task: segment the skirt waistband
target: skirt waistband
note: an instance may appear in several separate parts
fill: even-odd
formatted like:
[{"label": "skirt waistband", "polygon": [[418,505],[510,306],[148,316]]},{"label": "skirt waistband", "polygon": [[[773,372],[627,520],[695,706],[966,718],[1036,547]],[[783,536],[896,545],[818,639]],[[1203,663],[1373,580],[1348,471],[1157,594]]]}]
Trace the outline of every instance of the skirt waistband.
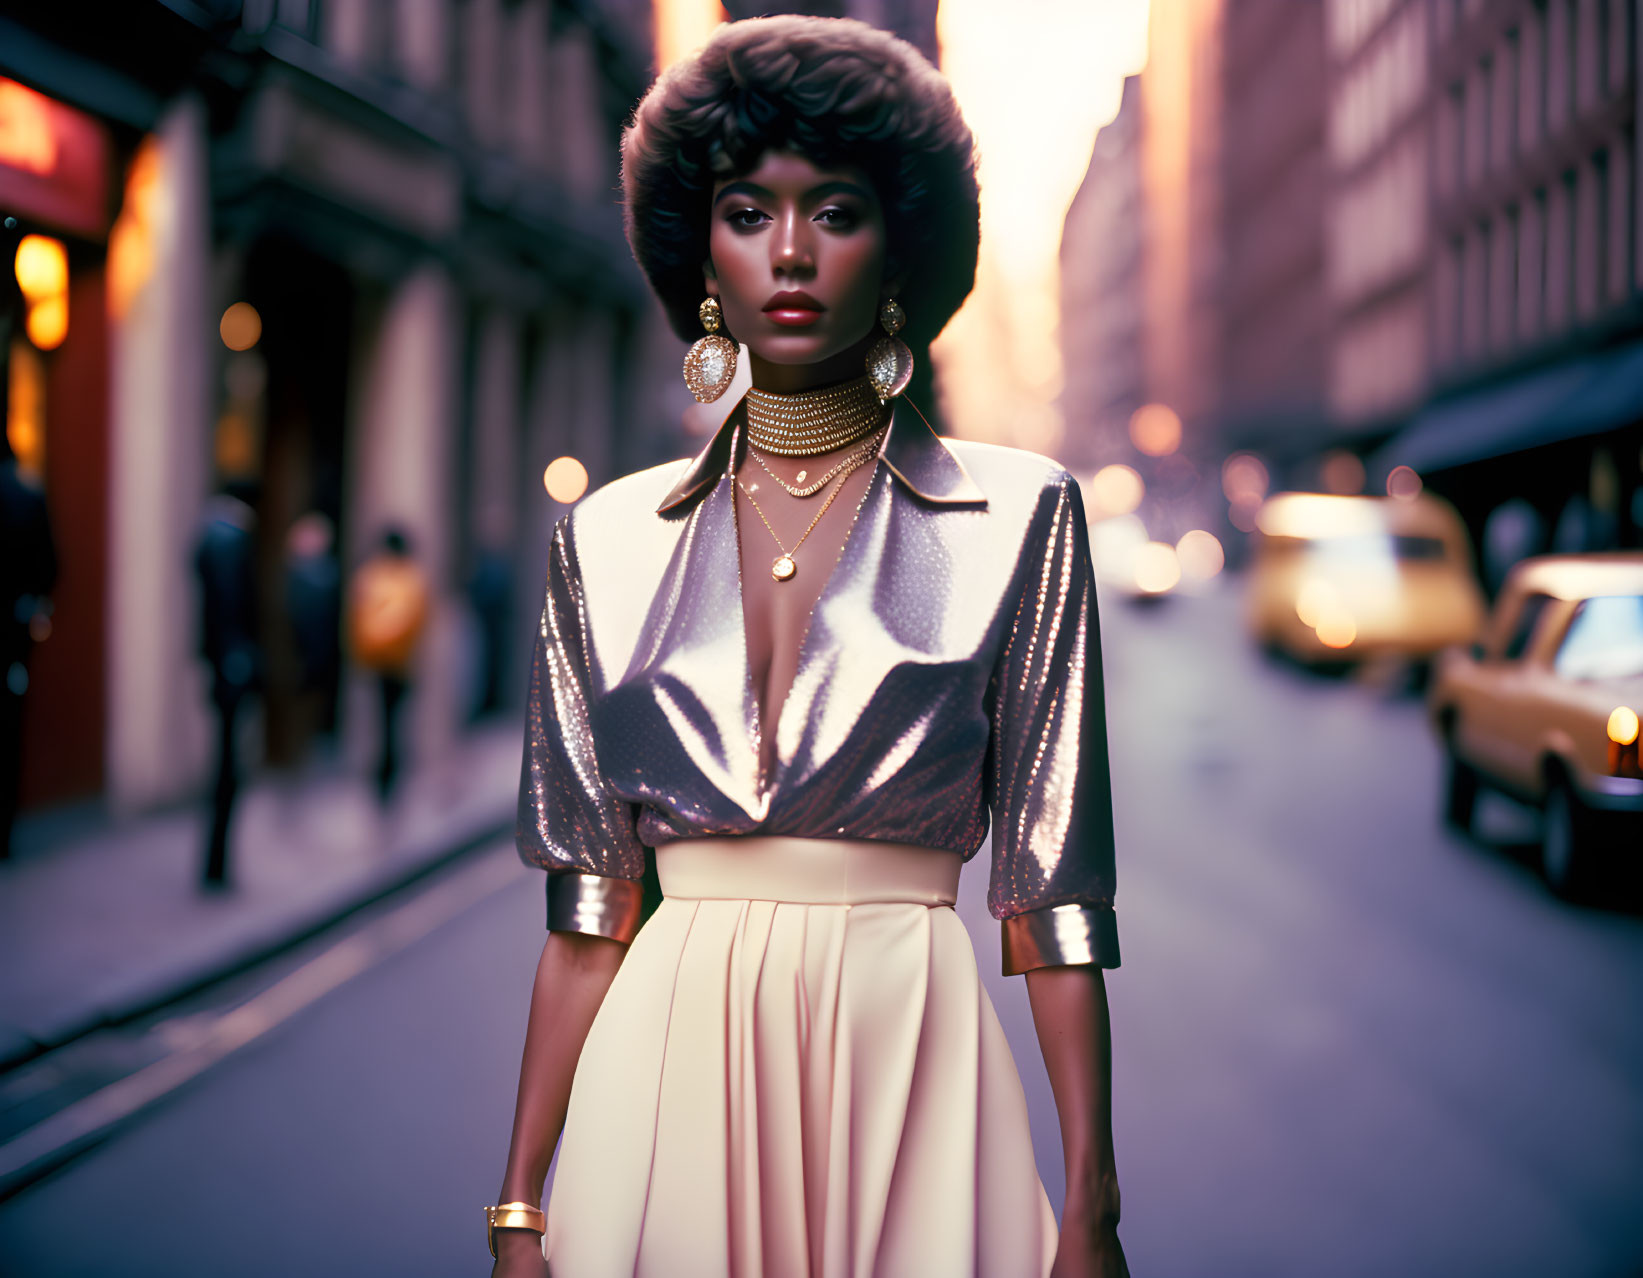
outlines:
[{"label": "skirt waistband", "polygon": [[782,836],[740,836],[686,839],[667,843],[656,849],[656,865],[663,896],[690,899],[744,899],[806,904],[857,904],[889,902],[953,906],[963,860],[959,853],[916,845],[864,839],[825,839]]}]

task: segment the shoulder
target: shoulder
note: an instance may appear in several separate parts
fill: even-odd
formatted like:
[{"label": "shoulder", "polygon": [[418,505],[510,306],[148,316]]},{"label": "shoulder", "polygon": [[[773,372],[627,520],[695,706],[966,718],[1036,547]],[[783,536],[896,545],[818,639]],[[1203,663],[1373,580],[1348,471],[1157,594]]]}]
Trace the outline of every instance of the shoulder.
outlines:
[{"label": "shoulder", "polygon": [[1013,492],[1038,493],[1077,484],[1068,470],[1053,458],[1021,448],[979,441],[943,437],[943,442],[965,467],[990,498],[996,489],[1003,496]]},{"label": "shoulder", "polygon": [[989,509],[1002,518],[1032,519],[1063,505],[1068,498],[1081,500],[1079,485],[1067,468],[1053,458],[1024,449],[985,442],[943,437],[943,442],[964,467],[988,499]]},{"label": "shoulder", "polygon": [[635,583],[659,580],[687,522],[658,517],[655,509],[690,464],[690,459],[678,459],[618,477],[589,492],[561,517],[554,531],[554,555],[592,591],[618,589],[631,594]]},{"label": "shoulder", "polygon": [[690,463],[691,458],[679,458],[612,479],[581,498],[561,519],[561,527],[577,538],[584,538],[591,532],[616,527],[631,526],[626,522],[654,515],[655,508]]}]

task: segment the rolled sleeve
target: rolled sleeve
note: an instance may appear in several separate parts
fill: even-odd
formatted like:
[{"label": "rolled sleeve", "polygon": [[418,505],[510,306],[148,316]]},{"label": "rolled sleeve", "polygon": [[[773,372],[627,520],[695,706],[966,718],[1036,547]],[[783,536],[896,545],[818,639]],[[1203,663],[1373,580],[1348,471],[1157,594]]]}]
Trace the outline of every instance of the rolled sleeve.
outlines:
[{"label": "rolled sleeve", "polygon": [[521,861],[547,871],[547,925],[550,930],[578,931],[629,941],[639,926],[645,850],[636,833],[637,806],[610,792],[600,771],[590,720],[594,683],[582,587],[567,515],[559,521],[553,536],[544,603],[530,673],[516,839]]},{"label": "rolled sleeve", "polygon": [[641,884],[628,879],[571,872],[551,873],[546,881],[547,925],[549,931],[572,931],[601,936],[624,942],[632,941],[642,919],[643,895]]},{"label": "rolled sleeve", "polygon": [[1044,490],[1023,550],[1020,583],[991,686],[992,741],[988,780],[994,833],[988,909],[1003,925],[1004,973],[1017,974],[1042,966],[1081,964],[1118,967],[1120,959],[1114,912],[1115,844],[1099,628],[1093,570],[1081,495],[1074,477],[1064,472]]}]

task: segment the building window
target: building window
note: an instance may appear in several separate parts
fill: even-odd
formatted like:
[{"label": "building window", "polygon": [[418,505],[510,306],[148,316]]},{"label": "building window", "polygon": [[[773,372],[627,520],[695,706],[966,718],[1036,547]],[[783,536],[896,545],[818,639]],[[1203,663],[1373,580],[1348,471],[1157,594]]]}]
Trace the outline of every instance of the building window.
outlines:
[{"label": "building window", "polygon": [[444,80],[453,101],[460,105],[464,100],[466,67],[468,55],[469,27],[472,16],[469,0],[453,0],[448,16],[448,34]]},{"label": "building window", "polygon": [[1610,305],[1624,302],[1628,294],[1633,265],[1634,241],[1634,214],[1632,188],[1632,133],[1622,133],[1610,156],[1608,214],[1609,242],[1607,292]]},{"label": "building window", "polygon": [[1495,136],[1495,105],[1496,81],[1494,60],[1488,55],[1480,60],[1478,105],[1479,127],[1478,147],[1480,164],[1478,170],[1480,176],[1488,173],[1496,167],[1498,140]]},{"label": "building window", "polygon": [[1609,153],[1601,149],[1595,154],[1589,171],[1586,220],[1590,235],[1590,276],[1587,287],[1589,313],[1601,310],[1606,290],[1610,254],[1609,233]]},{"label": "building window", "polygon": [[1498,347],[1505,348],[1511,346],[1520,304],[1521,270],[1521,219],[1518,207],[1513,205],[1506,209],[1504,218],[1501,271],[1501,296],[1498,301],[1496,318]]},{"label": "building window", "polygon": [[396,17],[394,0],[366,0],[366,24],[365,63],[382,74],[392,74],[397,70],[395,56],[396,43],[394,26]]},{"label": "building window", "polygon": [[1470,269],[1471,318],[1469,352],[1475,356],[1482,356],[1490,348],[1492,299],[1493,229],[1491,222],[1486,219],[1479,223],[1474,243],[1473,258]]},{"label": "building window", "polygon": [[1520,31],[1518,83],[1519,115],[1517,126],[1520,147],[1525,150],[1533,148],[1541,137],[1543,104],[1541,91],[1543,83],[1540,66],[1544,41],[1543,10],[1531,6]]},{"label": "building window", "polygon": [[1503,161],[1509,163],[1520,149],[1519,128],[1519,108],[1521,64],[1520,31],[1515,27],[1506,32],[1504,52],[1500,64],[1500,75],[1502,94],[1500,125],[1501,150]]},{"label": "building window", "polygon": [[1561,228],[1563,243],[1559,248],[1565,263],[1563,283],[1559,302],[1565,322],[1570,322],[1577,313],[1580,268],[1579,261],[1580,232],[1579,199],[1579,173],[1570,169],[1562,177],[1564,215]]},{"label": "building window", "polygon": [[1607,88],[1610,95],[1624,92],[1633,75],[1634,39],[1631,22],[1633,5],[1625,0],[1607,0],[1608,19],[1604,44],[1607,54]]},{"label": "building window", "polygon": [[1575,112],[1582,114],[1590,110],[1600,98],[1602,90],[1603,59],[1600,55],[1599,43],[1602,27],[1597,0],[1578,0],[1578,6],[1571,16],[1574,24],[1574,47],[1575,57],[1573,71]]},{"label": "building window", "polygon": [[1544,222],[1544,293],[1543,322],[1545,331],[1552,334],[1559,331],[1567,324],[1571,273],[1568,253],[1570,242],[1569,181],[1557,181],[1547,192]]},{"label": "building window", "polygon": [[1489,132],[1491,97],[1490,91],[1492,67],[1489,58],[1483,58],[1474,70],[1466,104],[1468,113],[1466,146],[1467,176],[1470,183],[1476,184],[1489,172],[1492,157],[1489,145]]},{"label": "building window", "polygon": [[1448,92],[1445,113],[1445,139],[1439,165],[1444,187],[1451,192],[1465,188],[1465,86],[1463,81],[1451,84]]},{"label": "building window", "polygon": [[1562,115],[1565,124],[1574,119],[1580,99],[1580,72],[1583,59],[1581,28],[1585,25],[1579,19],[1580,0],[1561,0],[1561,25],[1564,30],[1563,51],[1564,55]]},{"label": "building window", "polygon": [[1465,249],[1463,236],[1451,237],[1444,257],[1447,267],[1445,278],[1440,282],[1438,330],[1447,348],[1448,362],[1453,363],[1459,359],[1463,350],[1463,336],[1465,281]]},{"label": "building window", "polygon": [[1544,230],[1546,215],[1546,194],[1544,189],[1537,189],[1523,208],[1519,222],[1519,261],[1517,269],[1517,332],[1521,342],[1533,341],[1540,333],[1544,301]]},{"label": "building window", "polygon": [[1559,133],[1567,123],[1570,94],[1571,49],[1569,13],[1572,0],[1551,0],[1546,9],[1544,75],[1545,95],[1544,129],[1547,134]]},{"label": "building window", "polygon": [[1610,75],[1610,61],[1605,43],[1612,37],[1611,26],[1611,0],[1594,0],[1594,12],[1589,23],[1593,30],[1593,47],[1592,57],[1594,77],[1597,82],[1594,87],[1596,96],[1600,101],[1619,87]]}]

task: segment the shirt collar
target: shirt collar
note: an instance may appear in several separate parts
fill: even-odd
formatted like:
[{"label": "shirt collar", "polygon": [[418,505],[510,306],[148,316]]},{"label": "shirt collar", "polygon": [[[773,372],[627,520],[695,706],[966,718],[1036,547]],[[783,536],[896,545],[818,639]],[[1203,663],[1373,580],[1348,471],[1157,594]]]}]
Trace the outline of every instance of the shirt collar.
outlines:
[{"label": "shirt collar", "polygon": [[[877,454],[894,476],[912,493],[928,501],[946,503],[977,503],[985,507],[986,497],[953,452],[910,402],[898,398],[892,402],[891,420]],[[740,400],[710,440],[692,460],[655,510],[664,514],[714,485],[728,468],[743,410]]]}]

